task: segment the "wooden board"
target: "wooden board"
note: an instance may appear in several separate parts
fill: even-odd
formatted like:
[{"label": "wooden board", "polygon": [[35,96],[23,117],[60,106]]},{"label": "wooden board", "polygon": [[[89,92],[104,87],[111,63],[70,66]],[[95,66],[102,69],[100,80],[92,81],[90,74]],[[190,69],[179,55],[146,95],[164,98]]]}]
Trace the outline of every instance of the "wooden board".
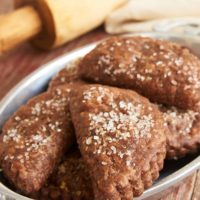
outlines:
[{"label": "wooden board", "polygon": [[[28,43],[21,46],[17,49],[0,58],[0,78],[1,82],[0,87],[0,99],[14,86],[23,78],[30,73],[36,69],[41,65],[49,61],[58,56],[89,43],[99,40],[107,36],[102,27],[101,27],[69,43],[62,47],[48,52],[40,51],[31,47]],[[178,186],[170,188],[165,196],[161,200],[200,200],[200,172],[199,172],[192,175],[181,182]],[[12,9],[13,5],[11,0],[0,0],[0,13],[2,13]],[[155,200],[151,198],[150,200]]]}]

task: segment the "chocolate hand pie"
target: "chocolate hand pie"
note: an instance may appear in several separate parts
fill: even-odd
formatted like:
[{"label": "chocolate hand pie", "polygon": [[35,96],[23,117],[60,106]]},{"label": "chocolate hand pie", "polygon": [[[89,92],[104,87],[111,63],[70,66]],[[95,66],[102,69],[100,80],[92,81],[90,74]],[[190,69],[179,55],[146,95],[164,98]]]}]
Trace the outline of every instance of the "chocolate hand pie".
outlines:
[{"label": "chocolate hand pie", "polygon": [[159,176],[159,172],[162,168],[166,152],[166,145],[165,128],[163,118],[157,107],[151,103],[145,98],[132,91],[98,85],[86,85],[72,91],[70,98],[70,110],[80,150],[87,168],[88,168],[93,187],[95,199],[103,200],[107,199],[111,199],[115,200],[124,199],[132,200],[133,197],[141,194],[145,188],[150,187],[155,179]]},{"label": "chocolate hand pie", "polygon": [[104,84],[122,87],[132,89],[149,98],[151,101],[172,106],[176,106],[179,108],[185,109],[200,110],[200,60],[187,49],[177,44],[165,41],[144,37],[111,37],[98,45],[98,46],[84,57],[81,62],[79,68],[82,78]]},{"label": "chocolate hand pie", "polygon": [[67,153],[64,157],[62,162],[60,163],[58,167],[47,181],[43,187],[37,194],[31,196],[35,199],[40,200],[92,200],[94,199],[91,181],[89,175],[88,169],[86,168],[82,158],[78,149],[77,149]]},{"label": "chocolate hand pie", "polygon": [[78,71],[78,66],[80,62],[80,59],[76,59],[78,60],[73,61],[70,63],[64,68],[57,73],[52,79],[49,83],[49,86],[48,90],[52,90],[51,89],[62,85],[69,84],[74,84],[76,82],[83,82],[80,79]]},{"label": "chocolate hand pie", "polygon": [[167,158],[172,159],[177,159],[185,156],[186,154],[193,153],[197,152],[198,149],[200,149],[200,114],[197,112],[190,110],[184,110],[178,109],[175,107],[168,107],[159,105],[160,109],[163,113],[165,122],[169,130],[166,135],[167,137]]},{"label": "chocolate hand pie", "polygon": [[26,194],[32,193],[38,191],[52,172],[61,159],[65,152],[70,147],[74,140],[73,128],[69,111],[69,94],[71,87],[67,85],[65,85],[39,95],[31,99],[27,104],[20,107],[6,123],[0,136],[0,163],[6,178],[19,190]]}]

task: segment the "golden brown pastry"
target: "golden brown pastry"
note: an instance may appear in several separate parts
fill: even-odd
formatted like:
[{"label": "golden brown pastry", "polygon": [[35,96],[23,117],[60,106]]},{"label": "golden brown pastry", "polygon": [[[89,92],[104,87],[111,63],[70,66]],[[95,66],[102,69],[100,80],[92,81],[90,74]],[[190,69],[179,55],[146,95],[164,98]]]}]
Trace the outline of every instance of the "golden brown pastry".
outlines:
[{"label": "golden brown pastry", "polygon": [[151,186],[153,182],[159,175],[159,170],[162,169],[166,151],[166,142],[164,122],[161,114],[156,106],[152,104],[145,98],[132,91],[98,85],[84,85],[77,89],[72,91],[70,97],[70,110],[73,122],[76,132],[77,139],[83,159],[89,171],[93,186],[95,199],[102,200],[108,199],[111,200],[132,200],[134,196],[138,196],[147,188]]}]

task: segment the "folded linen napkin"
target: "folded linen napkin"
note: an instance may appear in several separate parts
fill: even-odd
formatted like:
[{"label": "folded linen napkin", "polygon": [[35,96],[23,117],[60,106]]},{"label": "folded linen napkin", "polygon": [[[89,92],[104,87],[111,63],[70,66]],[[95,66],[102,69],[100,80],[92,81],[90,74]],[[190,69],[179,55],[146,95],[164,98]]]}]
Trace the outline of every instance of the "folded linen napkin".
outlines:
[{"label": "folded linen napkin", "polygon": [[162,31],[166,31],[177,26],[186,26],[188,25],[193,27],[198,28],[198,33],[200,28],[200,0],[140,0],[129,0],[125,5],[114,11],[108,16],[105,23],[105,27],[107,32],[112,34],[129,32],[148,31],[155,30]]}]

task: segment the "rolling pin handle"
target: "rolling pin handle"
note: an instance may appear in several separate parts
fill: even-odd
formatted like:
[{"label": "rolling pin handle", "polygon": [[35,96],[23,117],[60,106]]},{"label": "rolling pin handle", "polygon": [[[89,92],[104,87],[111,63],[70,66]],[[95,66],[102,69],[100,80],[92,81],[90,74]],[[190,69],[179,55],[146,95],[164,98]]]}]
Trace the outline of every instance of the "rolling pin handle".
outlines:
[{"label": "rolling pin handle", "polygon": [[30,6],[26,6],[15,11],[4,15],[0,15],[0,54],[4,53],[12,49],[18,45],[30,39],[36,35],[40,32],[42,28],[42,24],[39,16],[37,12],[34,8]]}]

